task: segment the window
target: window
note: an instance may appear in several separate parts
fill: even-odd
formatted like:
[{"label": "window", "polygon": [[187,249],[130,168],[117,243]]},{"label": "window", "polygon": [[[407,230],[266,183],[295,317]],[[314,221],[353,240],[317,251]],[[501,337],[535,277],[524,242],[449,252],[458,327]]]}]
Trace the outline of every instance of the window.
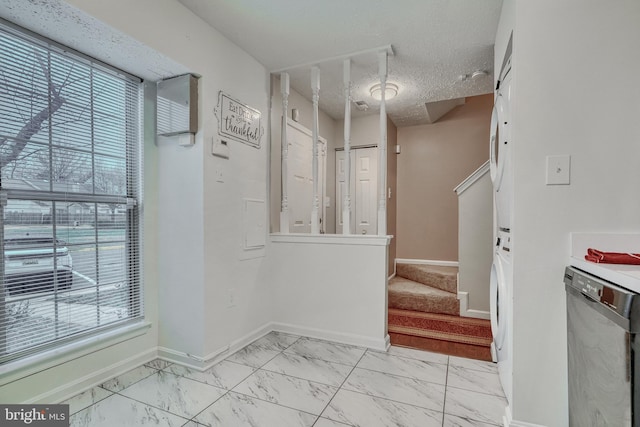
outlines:
[{"label": "window", "polygon": [[140,319],[142,315],[140,284],[140,234],[141,161],[140,128],[141,86],[140,80],[47,40],[0,21],[0,219],[0,250],[4,255],[0,261],[0,364]]}]

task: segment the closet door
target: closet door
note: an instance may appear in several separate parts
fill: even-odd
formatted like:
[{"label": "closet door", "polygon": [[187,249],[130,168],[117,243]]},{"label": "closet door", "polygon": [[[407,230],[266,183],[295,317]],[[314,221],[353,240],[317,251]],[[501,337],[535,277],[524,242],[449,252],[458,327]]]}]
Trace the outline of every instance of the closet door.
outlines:
[{"label": "closet door", "polygon": [[[351,230],[353,234],[377,234],[377,197],[376,193],[377,163],[377,150],[374,146],[369,148],[359,148],[351,150],[351,176],[350,183],[351,205]],[[336,234],[342,234],[342,217],[345,182],[345,161],[344,150],[336,151]]]},{"label": "closet door", "polygon": [[377,149],[372,147],[354,150],[355,158],[355,167],[352,168],[354,178],[351,180],[355,182],[355,223],[354,234],[368,234],[375,235],[377,231]]}]

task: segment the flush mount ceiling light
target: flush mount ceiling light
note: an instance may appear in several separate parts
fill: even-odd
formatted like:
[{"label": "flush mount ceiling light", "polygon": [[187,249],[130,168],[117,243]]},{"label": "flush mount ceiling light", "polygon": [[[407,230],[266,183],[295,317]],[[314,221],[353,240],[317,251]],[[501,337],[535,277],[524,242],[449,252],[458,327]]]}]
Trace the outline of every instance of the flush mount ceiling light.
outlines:
[{"label": "flush mount ceiling light", "polygon": [[[391,83],[386,83],[385,88],[385,101],[393,98],[397,95],[398,91],[398,85]],[[380,83],[373,85],[370,89],[370,93],[372,97],[376,100],[381,100],[382,96],[381,85]]]},{"label": "flush mount ceiling light", "polygon": [[458,81],[462,82],[466,81],[470,79],[475,80],[488,76],[488,72],[483,70],[477,70],[470,74],[463,74],[458,76]]},{"label": "flush mount ceiling light", "polygon": [[482,70],[476,70],[471,74],[471,78],[475,80],[476,79],[487,76],[488,74],[486,71]]}]

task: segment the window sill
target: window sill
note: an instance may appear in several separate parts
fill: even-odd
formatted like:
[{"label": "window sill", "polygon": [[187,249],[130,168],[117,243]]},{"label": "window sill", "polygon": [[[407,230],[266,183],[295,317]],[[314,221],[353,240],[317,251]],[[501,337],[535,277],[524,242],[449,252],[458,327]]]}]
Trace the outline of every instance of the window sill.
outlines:
[{"label": "window sill", "polygon": [[151,323],[147,321],[142,321],[134,324],[128,325],[97,335],[85,338],[61,347],[53,349],[28,357],[7,363],[4,365],[0,366],[0,386],[13,382],[20,379],[54,367],[71,361],[89,354],[112,346],[145,334],[151,326]]}]

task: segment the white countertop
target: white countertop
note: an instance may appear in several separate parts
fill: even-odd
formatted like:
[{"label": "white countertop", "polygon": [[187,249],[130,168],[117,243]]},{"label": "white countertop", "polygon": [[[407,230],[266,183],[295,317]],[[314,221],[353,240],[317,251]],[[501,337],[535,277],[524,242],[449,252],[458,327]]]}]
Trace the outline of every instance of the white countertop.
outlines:
[{"label": "white countertop", "polygon": [[635,292],[640,293],[640,265],[608,264],[588,262],[584,258],[588,248],[593,248],[601,251],[610,252],[625,252],[640,253],[640,234],[585,233],[571,233],[571,265],[586,272],[609,281],[617,285],[628,289]]}]

